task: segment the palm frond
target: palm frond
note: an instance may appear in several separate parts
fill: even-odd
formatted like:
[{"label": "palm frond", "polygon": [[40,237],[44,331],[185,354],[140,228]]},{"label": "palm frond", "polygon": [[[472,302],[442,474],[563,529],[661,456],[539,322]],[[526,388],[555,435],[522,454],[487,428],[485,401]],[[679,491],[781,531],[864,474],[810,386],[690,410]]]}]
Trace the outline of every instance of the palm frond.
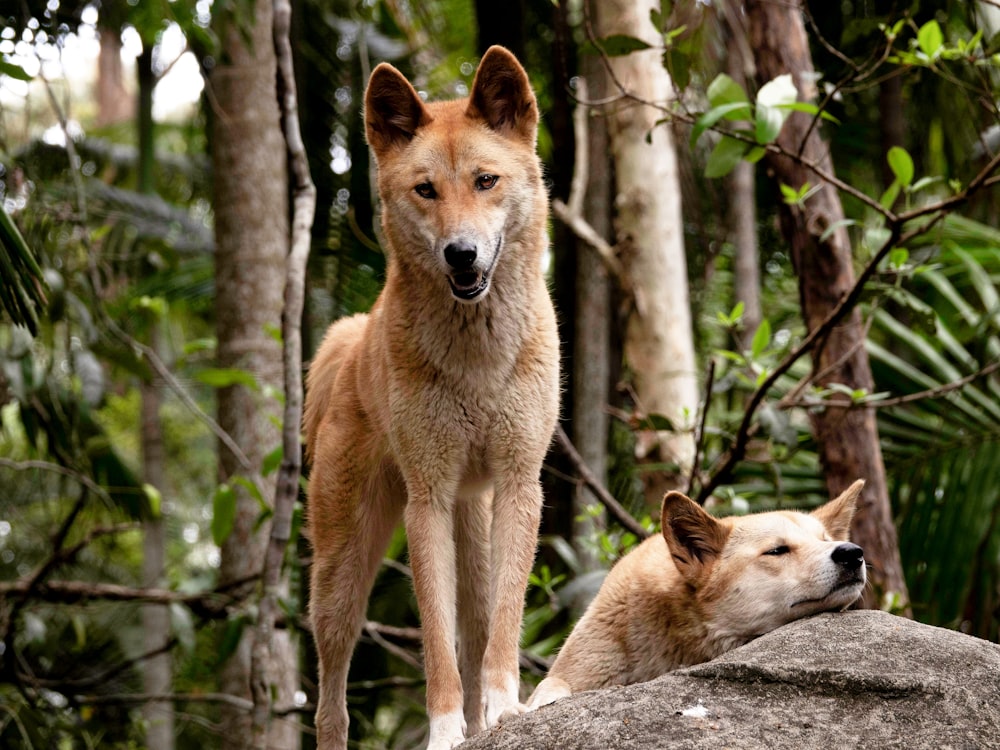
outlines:
[{"label": "palm frond", "polygon": [[11,217],[0,203],[0,305],[15,323],[27,327],[33,335],[37,333],[38,311],[46,303],[45,284],[42,273],[34,256]]}]

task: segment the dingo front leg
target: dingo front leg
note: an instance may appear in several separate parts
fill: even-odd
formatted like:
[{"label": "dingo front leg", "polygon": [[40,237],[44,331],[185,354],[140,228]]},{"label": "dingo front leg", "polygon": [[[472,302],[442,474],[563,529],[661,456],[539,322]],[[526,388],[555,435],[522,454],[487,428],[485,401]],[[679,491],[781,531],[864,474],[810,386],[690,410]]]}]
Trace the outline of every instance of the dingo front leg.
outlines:
[{"label": "dingo front leg", "polygon": [[536,549],[542,502],[541,488],[536,473],[530,477],[508,477],[498,482],[494,502],[491,539],[493,608],[490,620],[490,634],[483,665],[485,714],[488,727],[495,726],[504,714],[524,712],[524,708],[519,699],[519,673],[518,652],[525,592]]},{"label": "dingo front leg", "polygon": [[490,529],[492,490],[477,496],[459,499],[455,514],[455,532],[457,553],[458,589],[458,656],[464,696],[464,708],[468,738],[485,729],[484,705],[482,687],[482,664],[489,633],[490,599]]},{"label": "dingo front leg", "polygon": [[466,728],[463,712],[462,687],[456,657],[456,562],[454,528],[454,487],[445,492],[409,478],[408,483],[408,501],[404,514],[413,579],[423,632],[427,706],[430,728],[429,750],[449,750],[464,741]]}]

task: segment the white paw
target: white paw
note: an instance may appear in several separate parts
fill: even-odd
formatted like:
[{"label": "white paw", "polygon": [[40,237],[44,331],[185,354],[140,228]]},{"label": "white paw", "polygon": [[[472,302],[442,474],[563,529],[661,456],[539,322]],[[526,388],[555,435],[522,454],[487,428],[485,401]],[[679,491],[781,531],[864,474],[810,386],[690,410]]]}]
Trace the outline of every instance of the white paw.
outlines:
[{"label": "white paw", "polygon": [[572,692],[568,684],[559,678],[550,677],[545,679],[541,682],[528,700],[527,710],[532,711],[566,697],[570,696]]},{"label": "white paw", "polygon": [[465,739],[466,724],[462,713],[459,711],[431,717],[429,722],[430,734],[427,750],[450,750],[461,744]]},{"label": "white paw", "polygon": [[522,713],[527,709],[519,701],[515,682],[513,687],[506,690],[487,689],[484,698],[484,705],[487,727],[494,727],[505,717],[513,716]]}]

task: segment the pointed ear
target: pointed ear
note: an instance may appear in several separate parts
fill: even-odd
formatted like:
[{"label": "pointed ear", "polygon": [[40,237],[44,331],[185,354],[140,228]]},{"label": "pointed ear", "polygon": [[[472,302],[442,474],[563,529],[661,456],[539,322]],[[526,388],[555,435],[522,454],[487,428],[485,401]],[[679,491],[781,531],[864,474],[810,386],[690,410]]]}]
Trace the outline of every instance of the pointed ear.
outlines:
[{"label": "pointed ear", "polygon": [[539,115],[536,100],[526,73],[513,54],[501,46],[491,46],[483,57],[476,74],[466,115],[471,118],[484,119],[490,128],[502,134],[515,136],[535,143]]},{"label": "pointed ear", "polygon": [[858,500],[865,485],[864,480],[859,479],[840,495],[814,511],[810,514],[818,519],[824,526],[835,541],[849,541],[850,525],[856,509]]},{"label": "pointed ear", "polygon": [[664,498],[661,513],[661,530],[677,568],[686,579],[691,580],[697,577],[707,565],[711,564],[720,554],[728,538],[729,528],[720,522],[683,494],[678,492],[668,492]]},{"label": "pointed ear", "polygon": [[371,74],[365,96],[365,118],[367,141],[378,156],[392,148],[406,145],[413,137],[418,128],[429,123],[432,119],[414,88],[396,68],[386,63],[380,63]]}]

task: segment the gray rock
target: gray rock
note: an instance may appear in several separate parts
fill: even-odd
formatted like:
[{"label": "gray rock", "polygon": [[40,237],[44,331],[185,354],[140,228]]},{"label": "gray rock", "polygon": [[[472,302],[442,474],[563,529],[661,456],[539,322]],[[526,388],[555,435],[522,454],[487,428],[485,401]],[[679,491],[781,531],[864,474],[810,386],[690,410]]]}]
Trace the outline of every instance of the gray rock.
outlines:
[{"label": "gray rock", "polygon": [[837,614],[825,614],[792,623],[705,664],[679,670],[647,683],[580,694],[509,721],[462,744],[462,750],[625,750],[636,748],[771,750],[783,748],[879,749],[886,748],[961,750],[1000,748],[1000,645],[875,611],[855,611]]}]

